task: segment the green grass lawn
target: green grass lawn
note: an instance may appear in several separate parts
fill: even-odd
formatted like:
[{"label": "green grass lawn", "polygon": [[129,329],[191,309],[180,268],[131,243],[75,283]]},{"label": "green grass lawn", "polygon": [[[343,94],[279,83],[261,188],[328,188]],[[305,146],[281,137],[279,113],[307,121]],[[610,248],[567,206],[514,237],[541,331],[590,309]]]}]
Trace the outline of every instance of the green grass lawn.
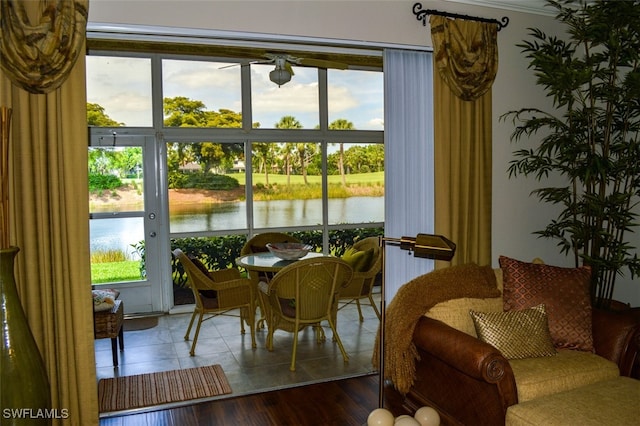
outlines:
[{"label": "green grass lawn", "polygon": [[[384,181],[384,171],[380,172],[346,174],[346,181],[347,185],[383,185]],[[283,185],[287,185],[287,176],[279,174],[269,174],[269,184]],[[265,175],[262,173],[255,173],[252,175],[253,185],[265,184]],[[302,175],[290,175],[290,181],[291,185],[304,185],[304,179]],[[321,184],[323,178],[318,175],[310,175],[306,177],[309,184]],[[233,173],[227,175],[236,179],[242,184],[246,181],[246,173]],[[341,175],[328,175],[328,184],[341,184]]]},{"label": "green grass lawn", "polygon": [[[252,179],[254,187],[254,200],[271,200],[314,199],[322,197],[322,177],[315,175],[307,177],[307,185],[302,175],[291,175],[288,184],[286,175],[274,174],[269,174],[269,187],[265,185],[266,179],[264,174],[253,174]],[[342,181],[340,175],[329,175],[328,180],[328,198],[346,198],[357,195],[372,196],[384,196],[384,172],[369,173],[353,174],[346,175],[346,187],[342,186]],[[241,183],[247,182],[245,173],[229,174]]]},{"label": "green grass lawn", "polygon": [[134,261],[107,262],[101,263],[92,263],[91,268],[91,275],[93,284],[113,282],[130,281],[136,281],[141,279],[140,270],[140,261]]}]

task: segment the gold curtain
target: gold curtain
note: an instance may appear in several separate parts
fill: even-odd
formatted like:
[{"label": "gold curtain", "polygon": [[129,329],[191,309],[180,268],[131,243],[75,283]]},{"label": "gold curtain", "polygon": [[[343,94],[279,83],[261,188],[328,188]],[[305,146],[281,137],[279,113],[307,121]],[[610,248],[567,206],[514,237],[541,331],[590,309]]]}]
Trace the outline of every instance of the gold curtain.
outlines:
[{"label": "gold curtain", "polygon": [[[68,418],[53,419],[53,425],[98,425],[98,415],[90,274],[88,213],[87,138],[85,72],[85,54],[80,54],[67,79],[56,89],[45,95],[30,94],[13,84],[6,73],[0,71],[0,105],[12,107],[10,200],[11,206],[11,242],[20,248],[16,263],[16,278],[22,303],[32,331],[43,356],[51,385],[52,408],[68,410]],[[25,2],[29,16],[39,16],[39,2]],[[84,53],[84,42],[79,47]]]},{"label": "gold curtain", "polygon": [[[451,262],[436,262],[436,268],[473,262],[483,265],[491,264],[492,142],[492,99],[490,87],[497,68],[496,25],[467,21],[453,21],[440,16],[431,16],[431,22],[435,53],[435,66],[438,72],[434,72],[435,198],[435,229],[437,233],[447,236],[457,244],[456,255]],[[478,41],[491,42],[492,46],[480,46]],[[495,37],[486,37],[486,31],[493,31]],[[448,26],[453,26],[455,30],[443,31]],[[447,46],[448,54],[438,49]],[[482,47],[486,48],[486,55],[478,50]],[[455,42],[442,36],[455,37]],[[485,69],[485,75],[481,74],[480,69]],[[465,60],[454,61],[453,57]],[[474,27],[484,27],[484,31]],[[466,52],[458,52],[465,47]]]}]

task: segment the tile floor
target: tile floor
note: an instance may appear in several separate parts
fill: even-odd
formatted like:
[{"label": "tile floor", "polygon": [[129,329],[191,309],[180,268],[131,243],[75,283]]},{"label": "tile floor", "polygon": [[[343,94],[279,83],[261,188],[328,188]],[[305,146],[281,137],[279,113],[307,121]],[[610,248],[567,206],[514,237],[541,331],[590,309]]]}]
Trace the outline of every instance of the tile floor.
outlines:
[{"label": "tile floor", "polygon": [[[219,316],[203,323],[194,356],[189,355],[191,341],[185,341],[184,337],[191,314],[172,314],[159,317],[157,327],[138,331],[126,331],[124,335],[124,351],[119,353],[119,367],[113,368],[110,339],[95,340],[95,349],[98,379],[217,364],[222,366],[233,390],[233,396],[277,389],[305,383],[322,381],[333,378],[366,374],[372,371],[371,358],[379,322],[372,307],[362,304],[364,322],[360,323],[356,306],[354,302],[338,312],[337,328],[350,361],[345,364],[327,323],[323,323],[327,340],[317,345],[312,328],[308,328],[300,332],[295,373],[289,370],[293,339],[293,334],[277,330],[274,336],[274,350],[270,353],[265,347],[266,329],[256,331],[257,348],[253,349],[248,328],[245,335],[241,335],[239,317]],[[373,297],[379,304],[380,297],[379,293]]]}]

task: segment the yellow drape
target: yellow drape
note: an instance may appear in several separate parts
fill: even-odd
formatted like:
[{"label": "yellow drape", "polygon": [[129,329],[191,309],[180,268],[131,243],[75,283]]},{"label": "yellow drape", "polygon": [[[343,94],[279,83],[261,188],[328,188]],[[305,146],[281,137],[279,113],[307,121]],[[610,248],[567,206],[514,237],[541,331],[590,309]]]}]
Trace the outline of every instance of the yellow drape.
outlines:
[{"label": "yellow drape", "polygon": [[[435,233],[445,235],[457,244],[456,254],[451,262],[436,262],[436,268],[473,262],[483,265],[491,264],[492,145],[492,98],[490,89],[484,90],[478,98],[479,92],[465,97],[475,97],[475,100],[464,100],[454,94],[459,90],[452,90],[448,83],[455,79],[455,75],[450,73],[446,81],[441,77],[447,67],[438,64],[438,53],[436,49],[434,65],[440,72],[434,72],[434,119],[435,199]],[[495,65],[486,65],[489,70],[497,69],[497,53],[495,53]],[[486,25],[474,22],[465,22],[465,26]],[[487,61],[486,55],[477,55],[483,63]],[[458,74],[468,77],[470,74],[458,69]],[[477,68],[474,64],[470,63],[472,70]],[[489,88],[494,77],[490,76]],[[469,34],[478,34],[470,29]],[[489,51],[498,51],[489,47]],[[480,81],[482,76],[475,76]]]},{"label": "yellow drape", "polygon": [[46,95],[32,95],[12,85],[3,73],[1,77],[1,103],[13,109],[11,151],[11,243],[20,248],[16,263],[16,278],[22,303],[32,331],[45,361],[51,386],[53,408],[68,409],[70,419],[56,419],[53,424],[86,425],[97,425],[98,419],[89,254],[86,102],[84,57],[80,57],[68,80],[58,89]]},{"label": "yellow drape", "polygon": [[16,279],[21,300],[32,331],[43,356],[51,385],[52,408],[58,409],[58,414],[69,413],[53,420],[53,425],[98,425],[98,419],[89,252],[86,100],[84,55],[80,55],[67,80],[58,88],[45,95],[31,94],[12,84],[5,73],[0,71],[0,105],[12,108],[10,170],[11,244],[21,248],[16,261]]}]

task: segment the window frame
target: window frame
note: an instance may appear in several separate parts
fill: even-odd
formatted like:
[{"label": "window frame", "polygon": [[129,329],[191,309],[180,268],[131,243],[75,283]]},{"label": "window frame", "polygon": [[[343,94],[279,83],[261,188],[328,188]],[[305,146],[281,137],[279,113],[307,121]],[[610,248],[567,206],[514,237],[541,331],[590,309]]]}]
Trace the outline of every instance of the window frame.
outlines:
[{"label": "window frame", "polygon": [[[166,142],[191,142],[214,141],[218,143],[242,143],[245,147],[245,160],[247,180],[245,184],[247,205],[247,227],[239,230],[217,231],[202,231],[190,233],[170,233],[168,223],[166,228],[168,238],[197,237],[205,237],[235,234],[243,234],[249,237],[255,234],[268,231],[278,231],[283,232],[305,230],[320,230],[323,235],[323,250],[327,253],[329,242],[329,231],[343,229],[384,227],[384,222],[368,222],[329,225],[328,214],[327,173],[327,149],[330,144],[343,143],[347,146],[352,143],[384,144],[384,130],[329,130],[328,118],[327,69],[315,68],[318,73],[319,107],[319,129],[272,129],[252,127],[253,117],[251,102],[251,77],[250,62],[245,58],[229,58],[213,56],[204,56],[110,50],[89,50],[87,56],[140,57],[151,57],[152,89],[152,127],[89,127],[90,136],[112,135],[114,131],[121,135],[154,135],[162,153],[160,161],[164,161],[166,165],[158,164],[155,169],[160,170],[160,188],[167,192]],[[320,144],[322,159],[323,204],[322,224],[315,226],[290,226],[278,228],[254,228],[252,195],[253,185],[251,180],[252,164],[251,144],[255,142],[275,142],[279,143],[294,142],[312,142]],[[177,60],[239,63],[241,68],[241,96],[243,124],[241,128],[207,128],[163,127],[162,59]],[[353,69],[383,72],[380,68],[354,66]],[[169,198],[165,192],[164,197]]]}]

